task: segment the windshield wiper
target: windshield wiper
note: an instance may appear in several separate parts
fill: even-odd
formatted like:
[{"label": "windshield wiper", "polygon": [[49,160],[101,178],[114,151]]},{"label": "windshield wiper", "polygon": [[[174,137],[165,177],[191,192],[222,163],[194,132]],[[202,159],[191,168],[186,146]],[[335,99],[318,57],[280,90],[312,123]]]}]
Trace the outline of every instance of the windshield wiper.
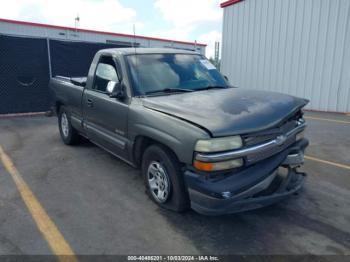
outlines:
[{"label": "windshield wiper", "polygon": [[226,86],[214,85],[210,85],[208,86],[194,90],[197,91],[205,90],[216,89],[223,89],[228,87]]},{"label": "windshield wiper", "polygon": [[157,90],[146,92],[145,93],[146,95],[150,94],[161,93],[168,93],[185,92],[193,92],[193,90],[180,88],[164,88],[166,89]]}]

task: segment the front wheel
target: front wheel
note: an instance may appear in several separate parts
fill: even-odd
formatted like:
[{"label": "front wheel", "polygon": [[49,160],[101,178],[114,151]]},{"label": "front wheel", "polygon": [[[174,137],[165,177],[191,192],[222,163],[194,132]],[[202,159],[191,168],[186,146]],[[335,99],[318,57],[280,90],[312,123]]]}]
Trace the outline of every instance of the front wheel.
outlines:
[{"label": "front wheel", "polygon": [[70,116],[66,109],[62,106],[59,111],[58,120],[58,124],[61,137],[62,141],[66,144],[69,145],[76,144],[79,140],[79,135],[78,133],[71,124]]},{"label": "front wheel", "polygon": [[177,159],[174,153],[160,145],[152,145],[146,149],[143,155],[142,162],[142,172],[147,192],[150,198],[161,207],[175,211],[180,212],[187,210],[189,206],[189,200],[187,191],[184,182],[180,164]]}]

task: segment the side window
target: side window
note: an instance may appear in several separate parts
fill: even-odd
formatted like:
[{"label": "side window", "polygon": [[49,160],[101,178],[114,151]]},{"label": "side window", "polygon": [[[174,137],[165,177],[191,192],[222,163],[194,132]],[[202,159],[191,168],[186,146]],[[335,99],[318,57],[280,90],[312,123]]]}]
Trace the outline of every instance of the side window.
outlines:
[{"label": "side window", "polygon": [[107,86],[110,81],[119,82],[119,81],[115,65],[113,59],[110,57],[103,57],[98,64],[97,67],[95,75],[94,83],[93,88],[94,90],[102,92],[106,92],[106,90]]}]

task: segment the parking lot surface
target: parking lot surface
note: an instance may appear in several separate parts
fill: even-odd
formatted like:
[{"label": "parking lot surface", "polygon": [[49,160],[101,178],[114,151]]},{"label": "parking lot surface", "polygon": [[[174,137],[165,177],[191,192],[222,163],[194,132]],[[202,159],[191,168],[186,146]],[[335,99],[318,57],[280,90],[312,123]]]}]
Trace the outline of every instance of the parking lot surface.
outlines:
[{"label": "parking lot surface", "polygon": [[[350,116],[335,114],[307,113],[308,128],[306,136],[311,140],[304,169],[308,174],[307,182],[300,194],[280,203],[263,209],[237,214],[214,217],[206,217],[191,211],[181,214],[159,209],[146,195],[140,172],[87,141],[75,146],[66,146],[60,141],[56,117],[35,117],[0,119],[0,144],[22,178],[56,227],[75,254],[218,254],[350,254]],[[21,196],[20,189],[4,165],[0,161],[0,254],[52,254],[51,248]]]}]

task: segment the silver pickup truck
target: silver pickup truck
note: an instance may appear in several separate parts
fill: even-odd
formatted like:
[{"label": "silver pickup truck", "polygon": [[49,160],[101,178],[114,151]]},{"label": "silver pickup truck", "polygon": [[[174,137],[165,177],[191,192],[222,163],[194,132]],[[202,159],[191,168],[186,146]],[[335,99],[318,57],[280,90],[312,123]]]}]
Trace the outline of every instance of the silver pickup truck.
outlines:
[{"label": "silver pickup truck", "polygon": [[277,93],[231,87],[228,82],[205,57],[197,53],[179,50],[142,48],[101,49],[94,57],[87,77],[76,78],[57,76],[51,79],[50,86],[55,96],[55,109],[58,116],[58,126],[63,142],[70,145],[78,142],[81,135],[133,166],[141,168],[148,194],[153,201],[162,207],[177,211],[182,211],[191,208],[202,214],[213,215],[231,213],[258,208],[274,203],[291,195],[301,188],[306,174],[297,170],[303,164],[305,148],[309,145],[304,136],[305,123],[302,108],[307,104],[307,100]]}]

